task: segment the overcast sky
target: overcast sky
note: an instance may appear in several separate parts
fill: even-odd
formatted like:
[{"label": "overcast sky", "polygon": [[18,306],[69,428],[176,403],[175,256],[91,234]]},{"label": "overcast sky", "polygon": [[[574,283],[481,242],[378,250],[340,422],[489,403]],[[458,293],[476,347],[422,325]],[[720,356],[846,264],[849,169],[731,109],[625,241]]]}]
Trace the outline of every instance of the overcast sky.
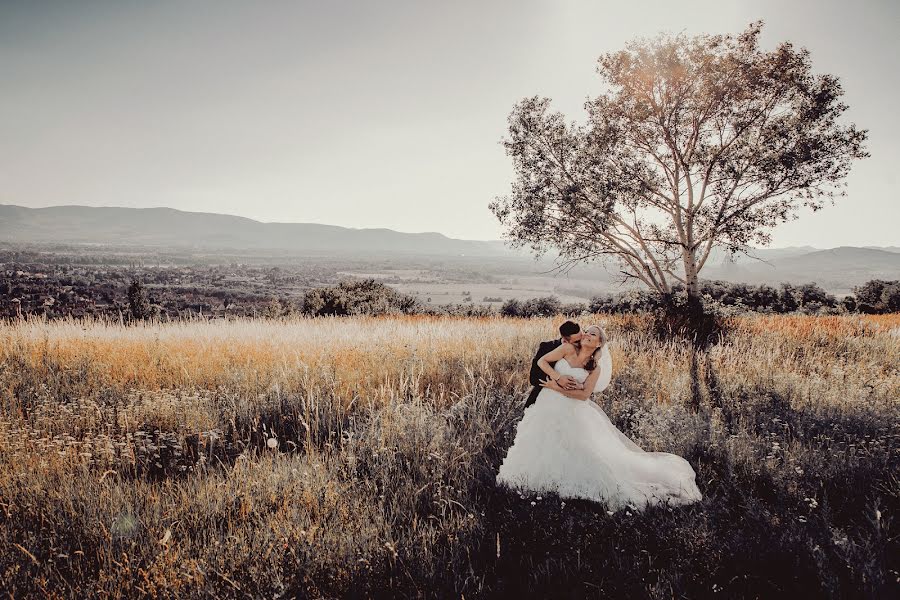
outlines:
[{"label": "overcast sky", "polygon": [[766,20],[762,44],[769,49],[785,39],[810,49],[815,68],[841,77],[850,120],[870,130],[870,158],[856,165],[849,179],[848,197],[832,207],[780,227],[773,235],[773,246],[898,245],[898,186],[900,123],[897,109],[900,2],[879,0],[852,3],[835,0],[590,1],[560,0],[473,1],[271,2],[185,1],[49,2],[0,0],[0,202],[34,207],[67,204],[172,208],[242,215],[260,220],[326,223],[352,227],[385,227],[408,232],[435,231],[463,239],[498,239],[502,230],[486,206],[495,196],[507,193],[512,179],[511,164],[499,143],[512,105],[525,95],[546,95],[573,120],[583,118],[583,101],[602,89],[594,65],[600,54],[622,48],[627,39],[659,32],[739,32],[755,19]]}]

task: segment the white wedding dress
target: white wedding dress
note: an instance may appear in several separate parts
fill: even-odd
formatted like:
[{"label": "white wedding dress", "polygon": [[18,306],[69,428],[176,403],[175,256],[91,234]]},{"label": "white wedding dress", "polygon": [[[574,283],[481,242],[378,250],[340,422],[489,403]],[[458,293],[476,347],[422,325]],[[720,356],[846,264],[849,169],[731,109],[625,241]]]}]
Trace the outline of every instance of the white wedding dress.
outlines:
[{"label": "white wedding dress", "polygon": [[[516,437],[497,475],[496,482],[518,490],[536,492],[555,492],[564,498],[580,498],[604,502],[613,510],[631,505],[639,508],[654,504],[680,505],[700,501],[702,496],[695,482],[695,472],[687,461],[676,455],[660,452],[645,452],[615,427],[601,408],[595,402],[571,399],[552,389],[542,389],[534,404],[527,408],[518,426]],[[598,366],[602,373],[594,391],[602,391],[609,383],[612,367],[609,351],[605,348]],[[563,358],[556,363],[555,370],[583,382],[589,373],[585,369],[573,367]]]}]

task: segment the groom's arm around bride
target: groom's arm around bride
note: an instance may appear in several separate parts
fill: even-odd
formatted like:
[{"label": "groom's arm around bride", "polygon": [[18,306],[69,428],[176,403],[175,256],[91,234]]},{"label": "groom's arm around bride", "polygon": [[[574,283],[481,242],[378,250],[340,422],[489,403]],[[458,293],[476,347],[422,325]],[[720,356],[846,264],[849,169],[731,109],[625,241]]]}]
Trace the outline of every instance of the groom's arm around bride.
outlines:
[{"label": "groom's arm around bride", "polygon": [[[542,388],[540,383],[547,378],[547,374],[539,367],[538,360],[545,355],[562,345],[563,342],[575,343],[579,341],[581,337],[581,333],[579,325],[571,321],[567,321],[559,327],[561,338],[549,341],[541,342],[535,355],[532,362],[529,378],[530,383],[533,387],[525,403],[525,408],[531,406],[536,400]],[[567,381],[572,378],[565,377],[559,383],[565,387],[573,384],[575,380]],[[554,366],[555,362],[550,364]]]}]

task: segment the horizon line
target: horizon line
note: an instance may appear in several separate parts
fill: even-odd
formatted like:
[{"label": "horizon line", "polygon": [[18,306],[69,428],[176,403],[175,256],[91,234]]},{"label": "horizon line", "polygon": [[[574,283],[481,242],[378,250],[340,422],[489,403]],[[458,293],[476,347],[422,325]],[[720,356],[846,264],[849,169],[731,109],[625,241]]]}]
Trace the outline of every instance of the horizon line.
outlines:
[{"label": "horizon line", "polygon": [[[252,217],[231,213],[188,210],[166,206],[156,206],[138,207],[114,205],[61,204],[45,206],[33,207],[10,203],[0,202],[0,206],[8,206],[33,210],[38,210],[60,208],[115,209],[138,210],[169,210],[182,213],[225,216],[243,219],[263,224],[300,225],[317,225],[325,227],[335,227],[343,229],[358,231],[388,231],[410,235],[439,235],[451,240],[471,242],[501,243],[508,248],[506,239],[489,239],[457,238],[438,231],[404,231],[387,227],[357,227],[309,221],[267,221]],[[898,247],[892,244],[861,246],[844,244],[827,248],[822,248],[808,244],[801,245],[777,246],[753,246],[752,249],[763,250],[775,250],[797,248],[812,248],[816,250],[830,250],[844,247],[867,248],[883,248]]]}]

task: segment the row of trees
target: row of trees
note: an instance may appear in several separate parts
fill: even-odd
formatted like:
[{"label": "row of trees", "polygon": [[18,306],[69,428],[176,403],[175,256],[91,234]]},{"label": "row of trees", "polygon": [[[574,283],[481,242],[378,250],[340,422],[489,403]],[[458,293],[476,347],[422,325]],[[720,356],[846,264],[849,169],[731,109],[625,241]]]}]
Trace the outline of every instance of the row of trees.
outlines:
[{"label": "row of trees", "polygon": [[[426,304],[385,284],[370,279],[345,281],[335,286],[314,288],[306,292],[301,306],[288,305],[273,299],[271,310],[265,311],[260,316],[274,317],[295,314],[318,316],[421,314],[480,317],[499,314],[510,317],[545,317],[561,314],[574,316],[586,313],[610,312],[616,313],[653,311],[664,307],[666,301],[657,294],[646,290],[634,290],[622,293],[596,296],[588,303],[563,303],[555,295],[524,300],[512,299],[506,301],[498,311],[489,305],[479,305],[468,303],[436,306]],[[782,284],[778,289],[765,285],[754,286],[745,284],[714,281],[702,281],[699,288],[707,304],[734,312],[751,311],[765,313],[803,312],[808,314],[850,312],[880,313],[900,311],[900,281],[873,280],[855,290],[855,294],[839,300],[815,284]],[[133,318],[145,318],[153,315],[140,283],[132,282],[128,295]],[[684,290],[675,287],[674,292],[685,298]]]},{"label": "row of trees", "polygon": [[[718,281],[701,281],[699,287],[706,304],[718,307],[727,307],[765,313],[788,313],[798,311],[813,313],[842,308],[855,311],[856,304],[852,296],[839,300],[814,283],[796,285],[785,283],[778,288],[765,285],[751,285]],[[630,312],[662,308],[663,303],[659,295],[645,291],[636,291],[628,293],[595,297],[590,304],[590,310],[594,312]],[[677,285],[674,290],[676,294],[682,291]]]},{"label": "row of trees", "polygon": [[[873,314],[900,312],[900,281],[873,280],[854,290],[854,294],[839,299],[813,283],[798,285],[783,283],[778,289],[767,285],[753,285],[716,281],[701,281],[699,288],[702,296],[708,306],[733,312],[751,311],[761,313],[787,313],[800,312],[810,314],[854,312]],[[596,296],[587,304],[564,304],[554,297],[535,298],[530,300],[508,300],[499,311],[505,316],[530,317],[558,314],[576,315],[583,312],[598,313],[604,312],[613,313],[645,312],[666,308],[668,300],[656,293],[646,290],[634,290],[628,292]],[[672,291],[677,295],[685,295],[679,285]]]}]

